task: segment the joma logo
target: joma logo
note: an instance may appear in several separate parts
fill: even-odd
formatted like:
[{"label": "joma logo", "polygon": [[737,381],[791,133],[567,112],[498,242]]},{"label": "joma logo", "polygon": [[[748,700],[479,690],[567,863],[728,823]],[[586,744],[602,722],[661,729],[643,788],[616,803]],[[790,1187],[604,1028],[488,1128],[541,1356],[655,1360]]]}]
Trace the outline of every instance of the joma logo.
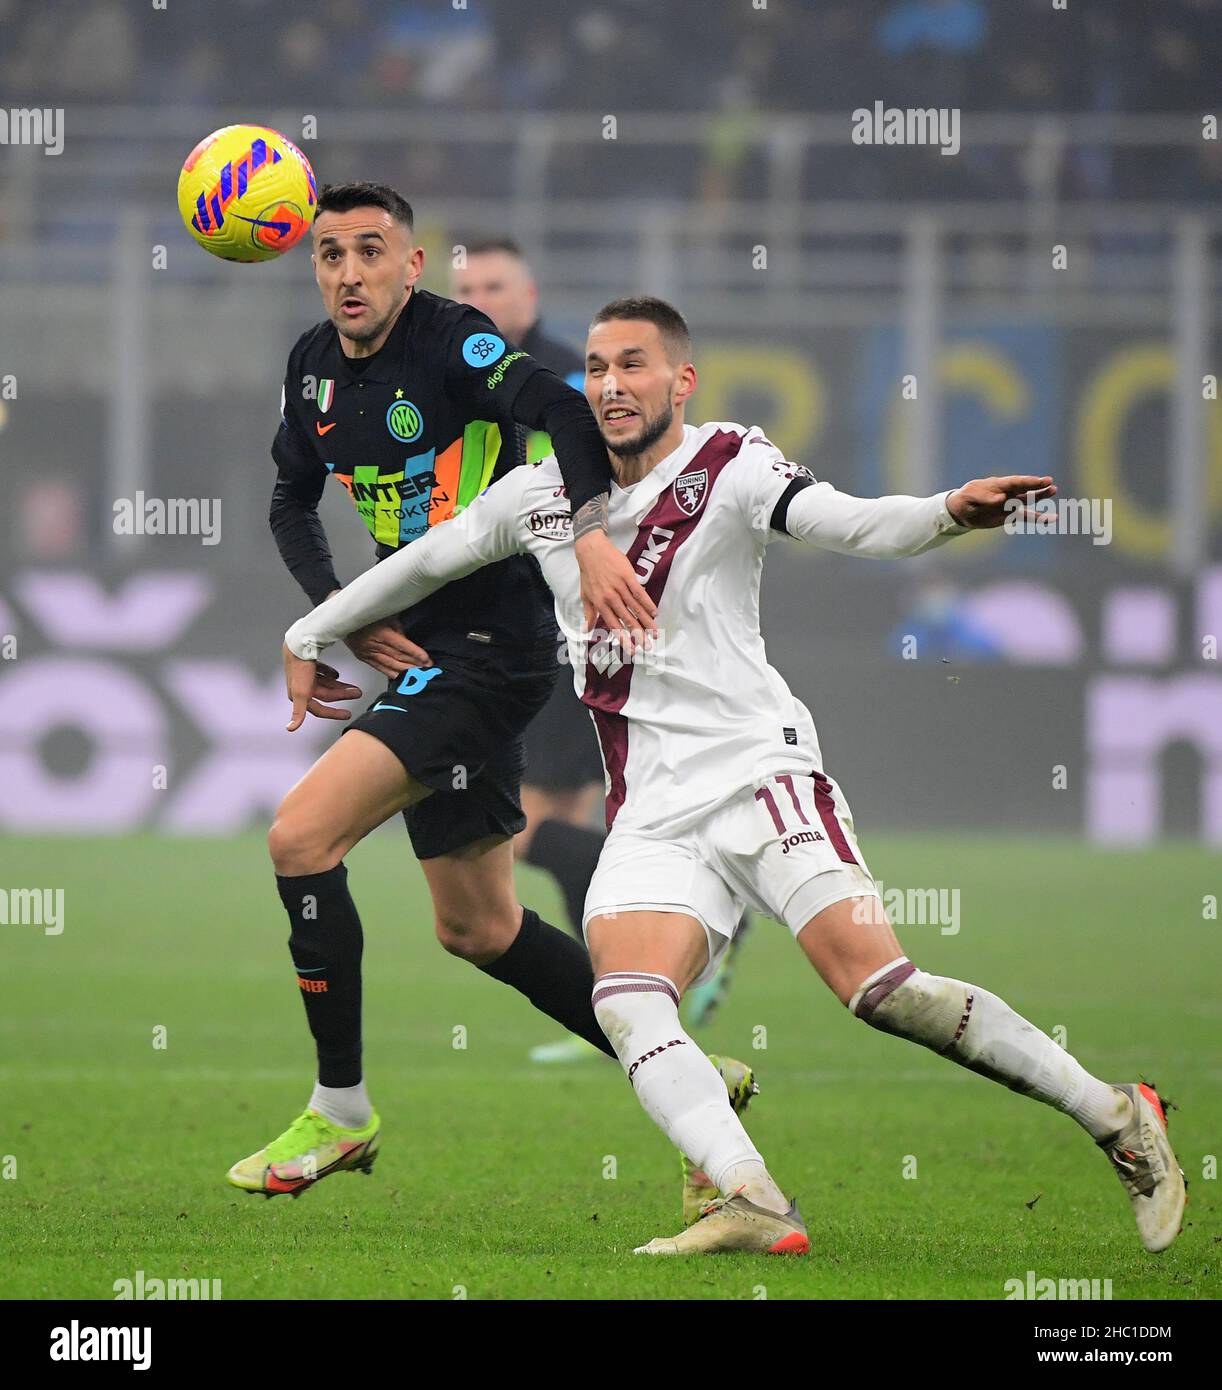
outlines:
[{"label": "joma logo", "polygon": [[675,1046],[684,1045],[684,1039],[674,1039],[667,1043],[659,1046],[644,1054],[631,1065],[628,1072],[628,1077],[630,1081],[637,1069],[645,1062],[655,1057],[664,1051]]},{"label": "joma logo", "polygon": [[782,843],[782,854],[787,855],[793,847],[805,843],[823,841],[824,837],[821,833],[812,831],[804,831],[795,833],[787,837]]}]

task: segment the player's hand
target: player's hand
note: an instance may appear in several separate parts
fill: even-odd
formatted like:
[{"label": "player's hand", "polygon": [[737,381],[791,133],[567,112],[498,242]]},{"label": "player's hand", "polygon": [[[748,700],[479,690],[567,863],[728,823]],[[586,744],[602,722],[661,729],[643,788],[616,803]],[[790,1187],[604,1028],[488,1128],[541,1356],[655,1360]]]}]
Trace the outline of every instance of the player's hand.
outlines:
[{"label": "player's hand", "polygon": [[388,677],[393,677],[412,667],[426,667],[432,665],[429,655],[404,635],[394,619],[382,619],[374,622],[352,632],[345,640],[345,644],[358,659]]},{"label": "player's hand", "polygon": [[[1033,504],[1057,494],[1057,489],[1050,476],[1014,475],[973,480],[948,496],[946,502],[948,511],[960,525],[978,529],[992,529],[1002,526],[1011,515],[1025,520],[1033,520],[1039,515]],[[1020,498],[1024,505],[1017,509],[1012,502]]]},{"label": "player's hand", "polygon": [[656,634],[656,606],[643,587],[628,560],[603,531],[592,531],[577,539],[574,547],[581,574],[581,596],[587,630],[594,628],[601,618],[612,630],[617,631],[628,655],[642,642],[646,634]]},{"label": "player's hand", "polygon": [[360,698],[362,694],[360,688],[339,680],[337,671],[328,664],[300,659],[285,645],[283,652],[287,692],[292,705],[292,715],[286,727],[289,732],[295,731],[304,722],[307,712],[321,718],[347,720],[352,716],[349,710],[336,708],[321,701],[348,700]]}]

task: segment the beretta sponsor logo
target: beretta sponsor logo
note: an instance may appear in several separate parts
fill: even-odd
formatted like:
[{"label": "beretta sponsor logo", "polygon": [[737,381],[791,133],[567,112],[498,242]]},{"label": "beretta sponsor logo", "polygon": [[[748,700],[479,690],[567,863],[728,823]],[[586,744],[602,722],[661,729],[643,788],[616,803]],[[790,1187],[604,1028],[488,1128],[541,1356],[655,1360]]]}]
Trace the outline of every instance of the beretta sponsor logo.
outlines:
[{"label": "beretta sponsor logo", "polygon": [[572,522],[571,513],[567,511],[544,512],[534,511],[529,516],[527,524],[532,534],[547,539],[561,541],[567,540],[571,537]]}]

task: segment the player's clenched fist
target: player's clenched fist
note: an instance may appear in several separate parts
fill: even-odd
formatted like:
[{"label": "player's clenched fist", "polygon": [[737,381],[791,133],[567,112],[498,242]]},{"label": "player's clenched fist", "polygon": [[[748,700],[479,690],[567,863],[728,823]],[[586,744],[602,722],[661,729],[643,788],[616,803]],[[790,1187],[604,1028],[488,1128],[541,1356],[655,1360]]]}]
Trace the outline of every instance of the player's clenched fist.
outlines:
[{"label": "player's clenched fist", "polygon": [[947,496],[946,508],[960,525],[980,529],[1000,528],[1011,515],[1030,521],[1038,515],[1033,506],[1040,501],[1056,495],[1057,489],[1050,476],[1015,475],[974,480]]},{"label": "player's clenched fist", "polygon": [[349,710],[336,708],[322,701],[349,700],[360,698],[362,693],[360,688],[339,680],[337,671],[325,663],[304,660],[298,657],[285,644],[283,651],[287,693],[292,705],[292,714],[286,728],[290,733],[300,727],[308,712],[322,718],[346,720],[352,716]]}]

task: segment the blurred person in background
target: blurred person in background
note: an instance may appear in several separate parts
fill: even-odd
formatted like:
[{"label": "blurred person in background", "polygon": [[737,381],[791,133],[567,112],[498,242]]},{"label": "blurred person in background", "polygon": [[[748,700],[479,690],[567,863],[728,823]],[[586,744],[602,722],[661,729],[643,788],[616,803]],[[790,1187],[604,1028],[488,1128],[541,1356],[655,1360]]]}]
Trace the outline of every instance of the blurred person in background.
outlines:
[{"label": "blurred person in background", "polygon": [[[564,898],[571,932],[581,941],[584,897],[605,837],[591,825],[596,800],[603,789],[603,768],[592,724],[567,680],[559,680],[549,701],[526,729],[526,769],[520,795],[528,826],[514,839],[515,856],[552,874]],[[575,348],[542,332],[536,281],[518,245],[506,236],[475,239],[466,249],[465,267],[451,269],[451,295],[457,302],[471,305],[492,320],[509,343],[516,345],[578,389],[584,388],[584,361]],[[535,1061],[565,1061],[595,1055],[594,1049],[575,1037],[531,1050]],[[520,462],[536,462],[551,452],[551,442],[544,433],[519,431],[515,444]],[[566,649],[557,630],[558,660],[567,661]]]},{"label": "blurred person in background", "polygon": [[933,575],[920,584],[905,613],[891,635],[889,645],[892,652],[902,657],[910,649],[918,653],[927,652],[947,661],[990,661],[1003,659],[1003,649],[993,634],[973,617],[965,601],[967,596],[943,576]]}]

